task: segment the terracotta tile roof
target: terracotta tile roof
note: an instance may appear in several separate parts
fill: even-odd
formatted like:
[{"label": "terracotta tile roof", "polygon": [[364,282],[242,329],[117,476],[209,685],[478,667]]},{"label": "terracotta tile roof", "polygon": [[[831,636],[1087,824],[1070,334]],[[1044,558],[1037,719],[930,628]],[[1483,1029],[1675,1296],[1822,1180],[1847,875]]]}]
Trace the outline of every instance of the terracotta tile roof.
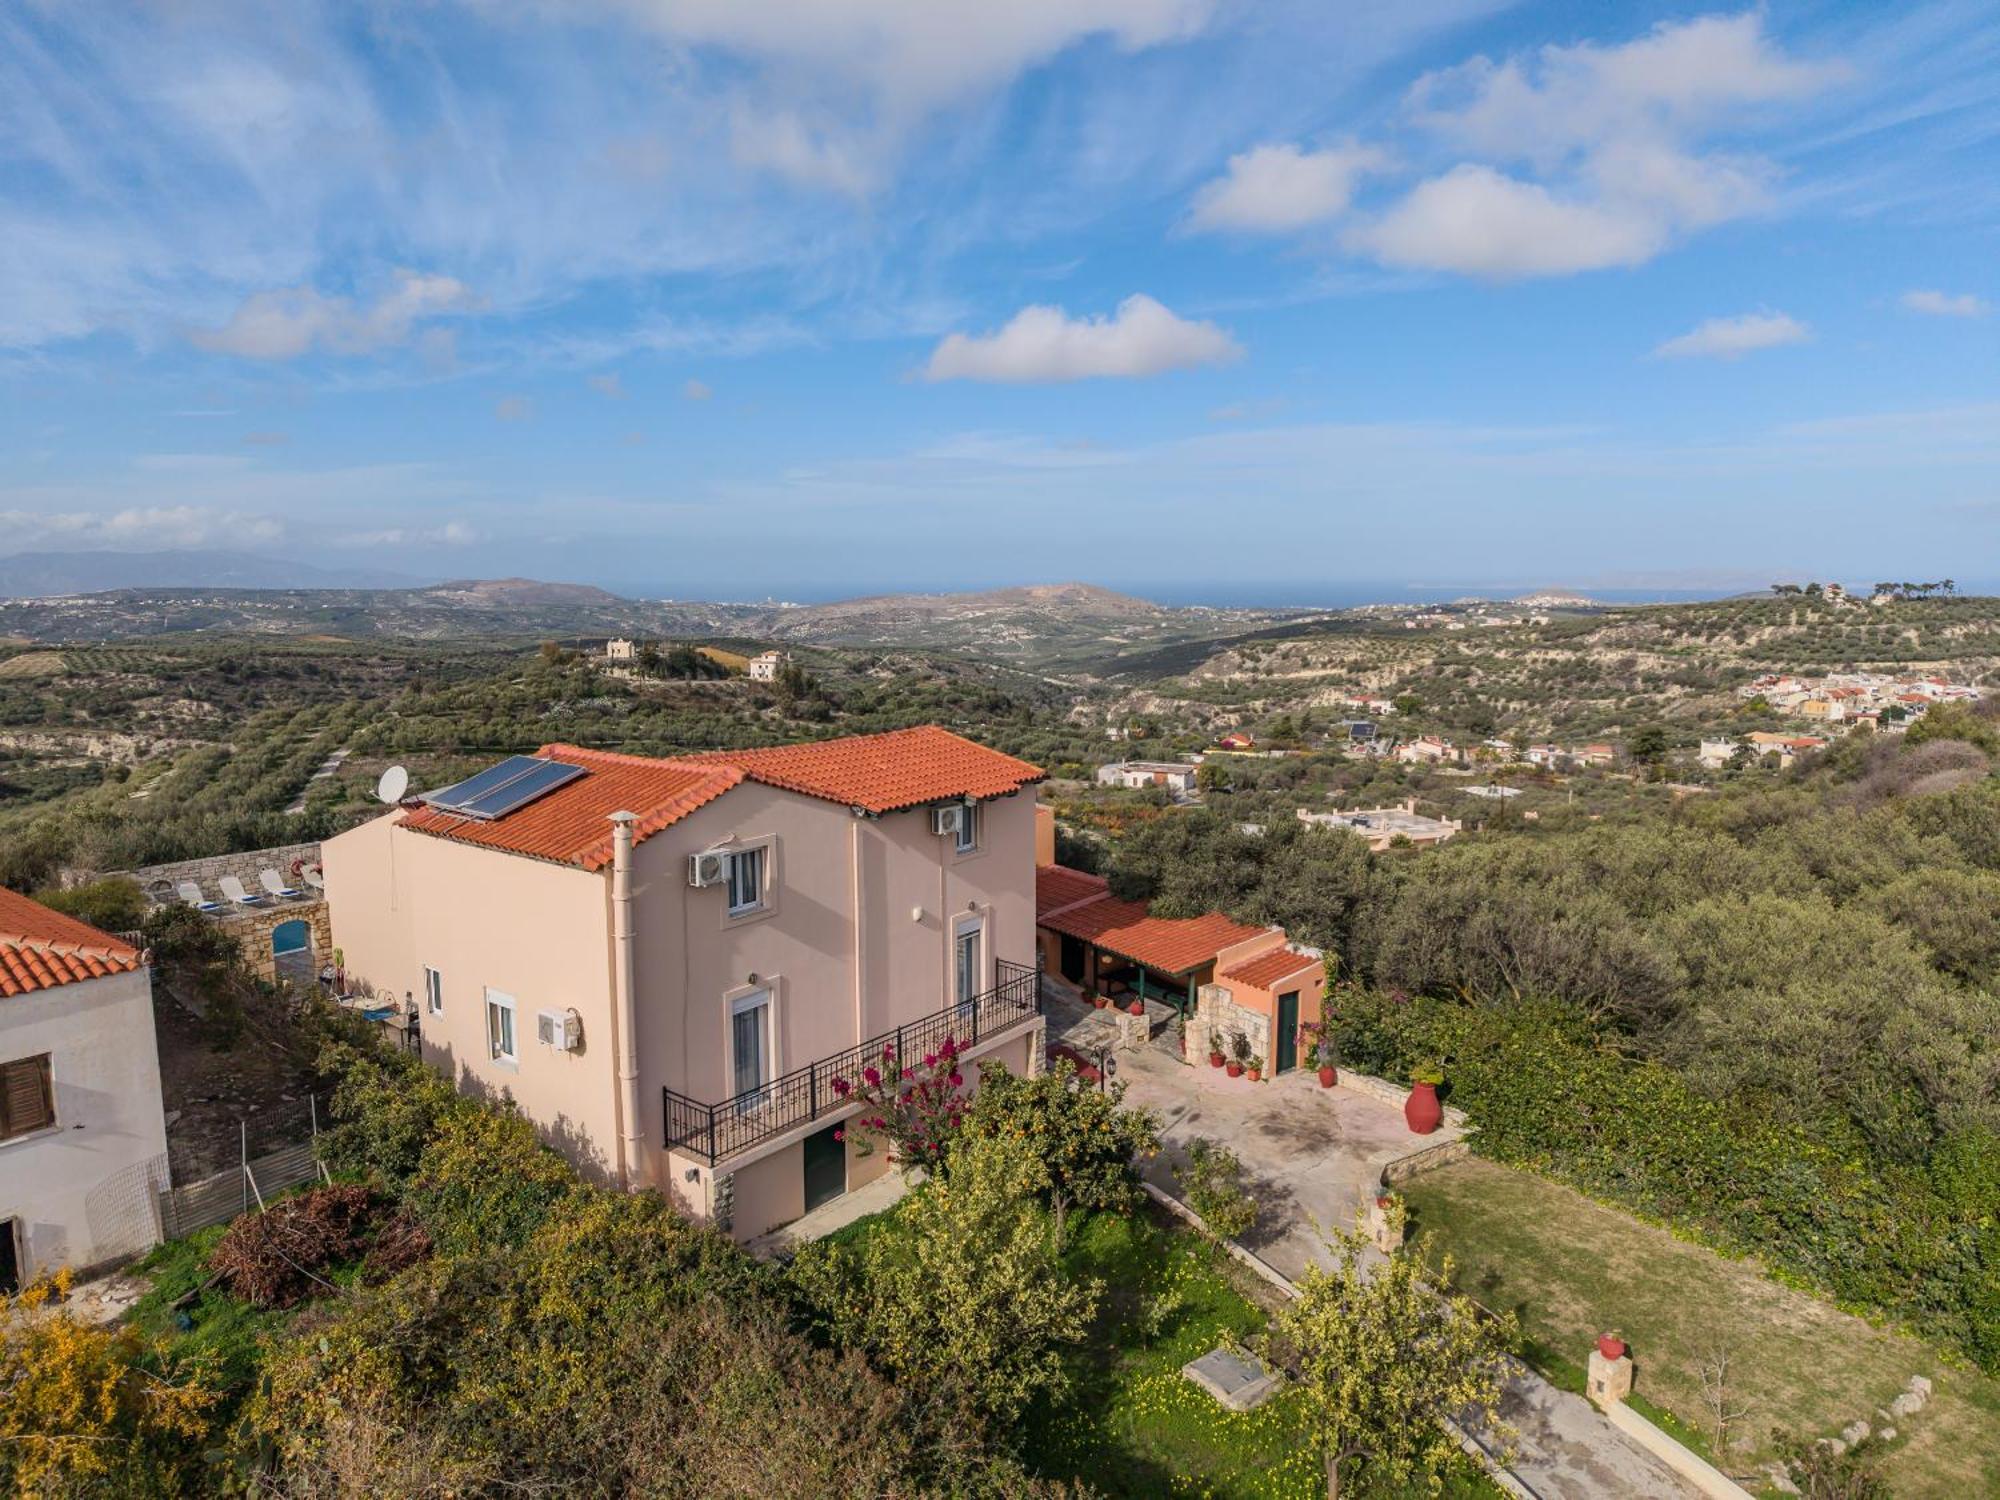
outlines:
[{"label": "terracotta tile roof", "polygon": [[140,951],[108,934],[11,891],[0,889],[0,996],[13,996],[104,976],[135,971],[143,963]]},{"label": "terracotta tile roof", "polygon": [[1081,939],[1126,958],[1170,974],[1181,975],[1212,961],[1222,948],[1256,937],[1270,929],[1244,925],[1215,913],[1187,919],[1154,918],[1146,905],[1107,897],[1039,919],[1038,925]]},{"label": "terracotta tile roof", "polygon": [[640,815],[634,829],[635,843],[662,830],[744,781],[743,774],[731,767],[636,756],[556,744],[537,752],[548,758],[585,768],[588,773],[502,818],[483,822],[425,806],[417,806],[404,813],[401,825],[415,831],[483,847],[577,865],[589,871],[609,865],[613,850],[610,814],[627,809]]},{"label": "terracotta tile roof", "polygon": [[697,762],[734,766],[752,780],[881,814],[950,798],[994,798],[1044,779],[1039,767],[980,745],[934,725],[904,730],[762,749],[717,752],[689,758]]},{"label": "terracotta tile roof", "polygon": [[1108,891],[1108,884],[1104,878],[1058,865],[1037,866],[1036,877],[1036,902],[1038,922],[1050,914],[1104,897]]},{"label": "terracotta tile roof", "polygon": [[563,744],[545,745],[537,754],[586,769],[587,773],[500,819],[481,822],[422,805],[404,812],[402,826],[437,837],[598,870],[612,859],[611,812],[628,809],[638,814],[635,843],[655,834],[748,779],[880,814],[939,800],[995,797],[1042,779],[1041,769],[933,726],[915,729],[757,750],[720,752],[671,759],[628,755]]},{"label": "terracotta tile roof", "polygon": [[1320,959],[1281,946],[1268,952],[1256,955],[1218,974],[1220,980],[1233,981],[1256,988],[1267,989],[1290,977],[1310,971],[1322,964]]}]

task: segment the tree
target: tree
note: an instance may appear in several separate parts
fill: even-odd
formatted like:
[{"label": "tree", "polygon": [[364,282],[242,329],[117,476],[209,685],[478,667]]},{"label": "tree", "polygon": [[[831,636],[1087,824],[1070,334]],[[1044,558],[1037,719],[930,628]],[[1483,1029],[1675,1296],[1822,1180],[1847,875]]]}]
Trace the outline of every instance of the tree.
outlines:
[{"label": "tree", "polygon": [[1240,1159],[1224,1145],[1205,1137],[1196,1137],[1188,1143],[1186,1165],[1175,1165],[1174,1177],[1189,1208],[1202,1219],[1211,1235],[1220,1243],[1238,1239],[1254,1226],[1258,1206],[1256,1200],[1242,1185],[1243,1168]]},{"label": "tree", "polygon": [[985,1066],[964,1127],[966,1137],[1008,1139],[1027,1143],[1036,1162],[1039,1190],[1051,1205],[1058,1249],[1064,1245],[1069,1210],[1127,1212],[1143,1200],[1134,1165],[1136,1158],[1155,1155],[1159,1148],[1156,1124],[1150,1113],[1122,1108],[1124,1084],[1105,1090],[1080,1085],[1073,1064],[1061,1060],[1040,1075],[1020,1078],[996,1063]]},{"label": "tree", "polygon": [[1063,1350],[1083,1340],[1101,1293],[1099,1282],[1069,1280],[1058,1262],[1051,1219],[1036,1198],[1045,1177],[1031,1147],[1016,1138],[967,1136],[954,1147],[949,1168],[911,1193],[891,1218],[856,1245],[824,1240],[803,1247],[789,1271],[794,1284],[834,1344],[861,1351],[912,1399],[939,1403],[945,1412],[965,1411],[1003,1430],[1038,1396],[1059,1393],[1067,1383]]},{"label": "tree", "polygon": [[866,1133],[860,1143],[864,1152],[873,1148],[866,1136],[879,1136],[887,1142],[895,1165],[935,1171],[943,1166],[945,1153],[964,1120],[967,1102],[962,1092],[964,1077],[957,1060],[965,1047],[947,1035],[934,1051],[923,1056],[921,1066],[899,1058],[893,1045],[884,1047],[878,1059],[862,1066],[857,1078],[834,1077],[830,1087],[839,1098],[871,1107],[852,1124]]},{"label": "tree", "polygon": [[[1511,1338],[1511,1324],[1491,1321],[1470,1299],[1435,1288],[1424,1273],[1421,1254],[1399,1254],[1372,1268],[1364,1262],[1367,1239],[1357,1231],[1336,1231],[1328,1241],[1334,1263],[1307,1267],[1294,1300],[1277,1312],[1271,1348],[1277,1360],[1294,1373],[1308,1414],[1309,1434],[1325,1467],[1328,1500],[1338,1500],[1344,1479],[1359,1465],[1372,1477],[1400,1486],[1443,1469],[1459,1457],[1458,1439],[1442,1424],[1449,1419],[1471,1422],[1506,1441],[1498,1416],[1504,1352]],[[1454,1265],[1447,1256],[1438,1267],[1440,1280],[1448,1286]]]},{"label": "tree", "polygon": [[1635,760],[1649,764],[1657,762],[1664,757],[1668,748],[1668,737],[1665,729],[1656,725],[1648,725],[1636,730],[1631,736],[1627,744],[1628,754]]}]

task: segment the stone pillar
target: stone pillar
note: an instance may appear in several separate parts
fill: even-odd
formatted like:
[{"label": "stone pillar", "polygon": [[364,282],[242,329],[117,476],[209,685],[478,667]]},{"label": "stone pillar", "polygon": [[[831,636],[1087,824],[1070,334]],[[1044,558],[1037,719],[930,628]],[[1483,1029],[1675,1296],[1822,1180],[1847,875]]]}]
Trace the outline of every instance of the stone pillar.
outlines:
[{"label": "stone pillar", "polygon": [[1150,1039],[1150,1019],[1146,1014],[1134,1015],[1122,1009],[1116,1011],[1118,1046],[1123,1051],[1145,1046]]},{"label": "stone pillar", "polygon": [[1368,1204],[1365,1220],[1365,1228],[1375,1249],[1386,1255],[1395,1253],[1404,1243],[1406,1214],[1401,1203],[1389,1194],[1378,1194]]},{"label": "stone pillar", "polygon": [[1604,1410],[1630,1396],[1633,1380],[1633,1364],[1628,1351],[1614,1360],[1608,1358],[1598,1349],[1592,1348],[1588,1361],[1587,1392],[1592,1402]]},{"label": "stone pillar", "polygon": [[1196,1014],[1188,1019],[1185,1032],[1187,1061],[1205,1066],[1214,1041],[1214,1036],[1210,1020],[1204,1015]]}]

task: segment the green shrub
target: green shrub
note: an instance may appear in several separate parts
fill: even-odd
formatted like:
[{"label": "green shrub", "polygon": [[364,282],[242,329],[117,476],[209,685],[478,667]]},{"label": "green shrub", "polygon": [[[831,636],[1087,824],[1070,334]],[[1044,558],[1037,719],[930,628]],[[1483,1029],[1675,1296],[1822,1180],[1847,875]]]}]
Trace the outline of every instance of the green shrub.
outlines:
[{"label": "green shrub", "polygon": [[1159,1151],[1156,1123],[1149,1113],[1123,1108],[1124,1085],[1102,1090],[1080,1084],[1072,1064],[1064,1059],[1037,1076],[1019,1077],[997,1064],[987,1064],[962,1129],[971,1137],[1021,1142],[1028,1148],[1039,1172],[1038,1189],[1054,1212],[1059,1245],[1071,1210],[1127,1212],[1143,1200],[1134,1163]]}]

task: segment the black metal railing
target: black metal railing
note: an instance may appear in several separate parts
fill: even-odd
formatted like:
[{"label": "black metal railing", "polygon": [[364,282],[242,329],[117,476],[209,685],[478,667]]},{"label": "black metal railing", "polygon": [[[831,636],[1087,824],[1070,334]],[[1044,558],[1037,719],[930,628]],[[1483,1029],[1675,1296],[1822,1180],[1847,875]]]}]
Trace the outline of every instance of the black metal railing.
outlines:
[{"label": "black metal railing", "polygon": [[944,1008],[719,1103],[705,1104],[663,1088],[666,1148],[686,1150],[714,1163],[833,1111],[850,1101],[835,1085],[835,1079],[859,1086],[863,1067],[880,1063],[885,1048],[904,1061],[934,1053],[948,1037],[964,1049],[1041,1011],[1040,969],[1001,960],[996,963],[1000,983],[970,1000]]}]

